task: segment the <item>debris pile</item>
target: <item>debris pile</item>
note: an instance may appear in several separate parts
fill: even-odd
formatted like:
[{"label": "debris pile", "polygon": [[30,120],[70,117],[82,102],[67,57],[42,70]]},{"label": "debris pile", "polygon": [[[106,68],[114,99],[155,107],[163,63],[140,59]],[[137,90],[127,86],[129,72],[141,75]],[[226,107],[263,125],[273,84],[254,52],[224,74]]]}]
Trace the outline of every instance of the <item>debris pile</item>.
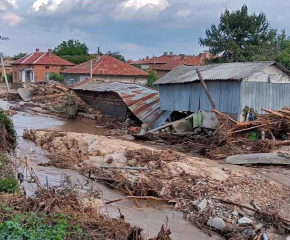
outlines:
[{"label": "debris pile", "polygon": [[56,113],[61,113],[66,115],[67,117],[72,118],[79,112],[88,112],[89,108],[86,103],[85,103],[72,91],[65,87],[59,83],[52,81],[36,84],[30,84],[29,90],[32,96],[31,101],[34,102],[41,103],[41,107],[46,110]]},{"label": "debris pile", "polygon": [[[30,131],[30,136],[43,147],[49,146],[48,150],[55,153],[56,158],[58,154],[66,156],[62,161],[71,161],[72,152],[78,155],[81,162],[69,166],[78,170],[85,176],[96,181],[100,181],[125,192],[127,196],[122,199],[117,199],[104,204],[109,204],[131,198],[138,207],[142,207],[137,199],[147,199],[167,202],[175,204],[175,208],[183,211],[187,219],[197,225],[204,231],[209,233],[213,230],[218,231],[229,239],[253,239],[265,233],[269,238],[278,234],[287,234],[290,229],[290,204],[288,200],[290,196],[290,191],[283,185],[267,180],[252,170],[223,168],[208,160],[207,163],[201,159],[192,157],[169,150],[162,151],[136,143],[121,141],[117,139],[110,139],[106,137],[87,134],[67,133],[52,133],[41,131]],[[69,149],[67,140],[73,138],[75,142]]]}]

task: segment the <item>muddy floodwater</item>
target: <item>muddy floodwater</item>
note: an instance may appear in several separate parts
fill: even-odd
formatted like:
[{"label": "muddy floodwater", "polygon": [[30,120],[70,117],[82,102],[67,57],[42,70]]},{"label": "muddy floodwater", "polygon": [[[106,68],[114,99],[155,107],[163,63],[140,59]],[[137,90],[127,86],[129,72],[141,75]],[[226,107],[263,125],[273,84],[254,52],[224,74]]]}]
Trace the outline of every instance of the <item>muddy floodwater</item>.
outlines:
[{"label": "muddy floodwater", "polygon": [[[73,132],[88,133],[102,135],[106,134],[105,130],[90,124],[77,121],[67,121],[50,116],[26,112],[19,112],[12,117],[18,138],[17,156],[27,156],[35,168],[38,177],[42,184],[47,184],[57,186],[60,182],[64,174],[70,176],[72,182],[81,185],[88,185],[88,180],[81,175],[76,171],[65,169],[60,169],[50,166],[49,167],[39,166],[40,163],[46,163],[50,160],[45,156],[45,151],[30,141],[22,138],[23,132],[26,128],[37,129],[51,128],[60,129],[67,132]],[[148,238],[156,235],[168,216],[169,222],[169,226],[172,232],[172,239],[191,239],[196,240],[219,239],[224,239],[217,235],[210,237],[194,226],[186,221],[183,217],[183,213],[173,210],[173,206],[154,201],[140,201],[142,208],[137,208],[132,200],[126,200],[111,204],[100,210],[113,217],[119,216],[119,208],[127,221],[144,229],[144,232]],[[125,197],[120,191],[110,189],[100,183],[90,181],[89,184],[101,190],[103,194],[103,201],[109,201]],[[35,184],[24,182],[24,186],[27,193],[32,196],[36,188]],[[0,107],[7,110],[11,104],[0,99]],[[24,176],[27,180],[29,174],[23,169]]]}]

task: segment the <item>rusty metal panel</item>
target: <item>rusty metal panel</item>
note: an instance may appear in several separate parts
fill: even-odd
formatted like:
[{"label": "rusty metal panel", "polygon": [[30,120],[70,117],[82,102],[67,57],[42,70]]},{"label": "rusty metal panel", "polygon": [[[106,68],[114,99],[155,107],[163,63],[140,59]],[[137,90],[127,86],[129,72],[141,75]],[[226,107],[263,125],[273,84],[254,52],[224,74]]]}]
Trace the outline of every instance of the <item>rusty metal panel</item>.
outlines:
[{"label": "rusty metal panel", "polygon": [[114,92],[118,94],[123,100],[134,115],[144,123],[148,124],[151,129],[161,126],[168,118],[171,115],[172,111],[167,111],[161,110],[160,105],[159,93],[157,90],[145,87],[140,85],[127,83],[113,82],[107,83],[95,80],[84,80],[84,81],[73,86],[72,85],[72,89],[77,90],[81,90],[101,92]]}]

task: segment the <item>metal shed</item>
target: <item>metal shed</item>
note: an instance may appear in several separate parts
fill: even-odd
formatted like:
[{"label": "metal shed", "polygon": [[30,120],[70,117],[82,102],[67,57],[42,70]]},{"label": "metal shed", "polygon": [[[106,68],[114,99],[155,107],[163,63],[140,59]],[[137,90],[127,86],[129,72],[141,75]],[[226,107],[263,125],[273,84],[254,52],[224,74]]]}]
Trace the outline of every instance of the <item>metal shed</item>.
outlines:
[{"label": "metal shed", "polygon": [[[247,106],[255,109],[257,112],[262,113],[260,108],[265,108],[274,109],[283,107],[290,104],[290,97],[288,93],[290,92],[290,72],[285,68],[275,62],[260,62],[234,63],[214,64],[202,66],[198,66],[202,73],[204,79],[215,103],[218,109],[222,112],[229,114],[238,120],[240,119],[243,108]],[[195,66],[179,66],[155,82],[159,85],[161,108],[163,110],[176,111],[187,111],[196,112],[200,110],[211,111],[211,106],[197,75]]]},{"label": "metal shed", "polygon": [[[99,110],[104,113],[119,118],[125,118],[127,110],[127,108],[142,122],[148,124],[150,128],[155,128],[161,126],[168,118],[173,111],[161,110],[160,106],[159,94],[156,90],[135,84],[112,82],[106,82],[95,80],[85,80],[71,87],[85,101]],[[97,99],[95,93],[100,94]]]}]

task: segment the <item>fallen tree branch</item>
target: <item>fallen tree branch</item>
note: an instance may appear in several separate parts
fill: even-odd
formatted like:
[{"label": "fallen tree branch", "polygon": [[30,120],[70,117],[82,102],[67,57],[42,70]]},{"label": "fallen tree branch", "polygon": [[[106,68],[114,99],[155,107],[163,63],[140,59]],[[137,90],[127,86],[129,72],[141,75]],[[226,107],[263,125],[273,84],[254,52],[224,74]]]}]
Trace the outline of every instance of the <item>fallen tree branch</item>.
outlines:
[{"label": "fallen tree branch", "polygon": [[117,202],[122,201],[124,200],[133,198],[134,200],[134,198],[137,199],[143,199],[148,200],[148,199],[152,200],[161,201],[166,201],[168,200],[164,200],[164,199],[151,196],[129,196],[119,199],[114,200],[106,202],[105,203],[106,205]]}]

